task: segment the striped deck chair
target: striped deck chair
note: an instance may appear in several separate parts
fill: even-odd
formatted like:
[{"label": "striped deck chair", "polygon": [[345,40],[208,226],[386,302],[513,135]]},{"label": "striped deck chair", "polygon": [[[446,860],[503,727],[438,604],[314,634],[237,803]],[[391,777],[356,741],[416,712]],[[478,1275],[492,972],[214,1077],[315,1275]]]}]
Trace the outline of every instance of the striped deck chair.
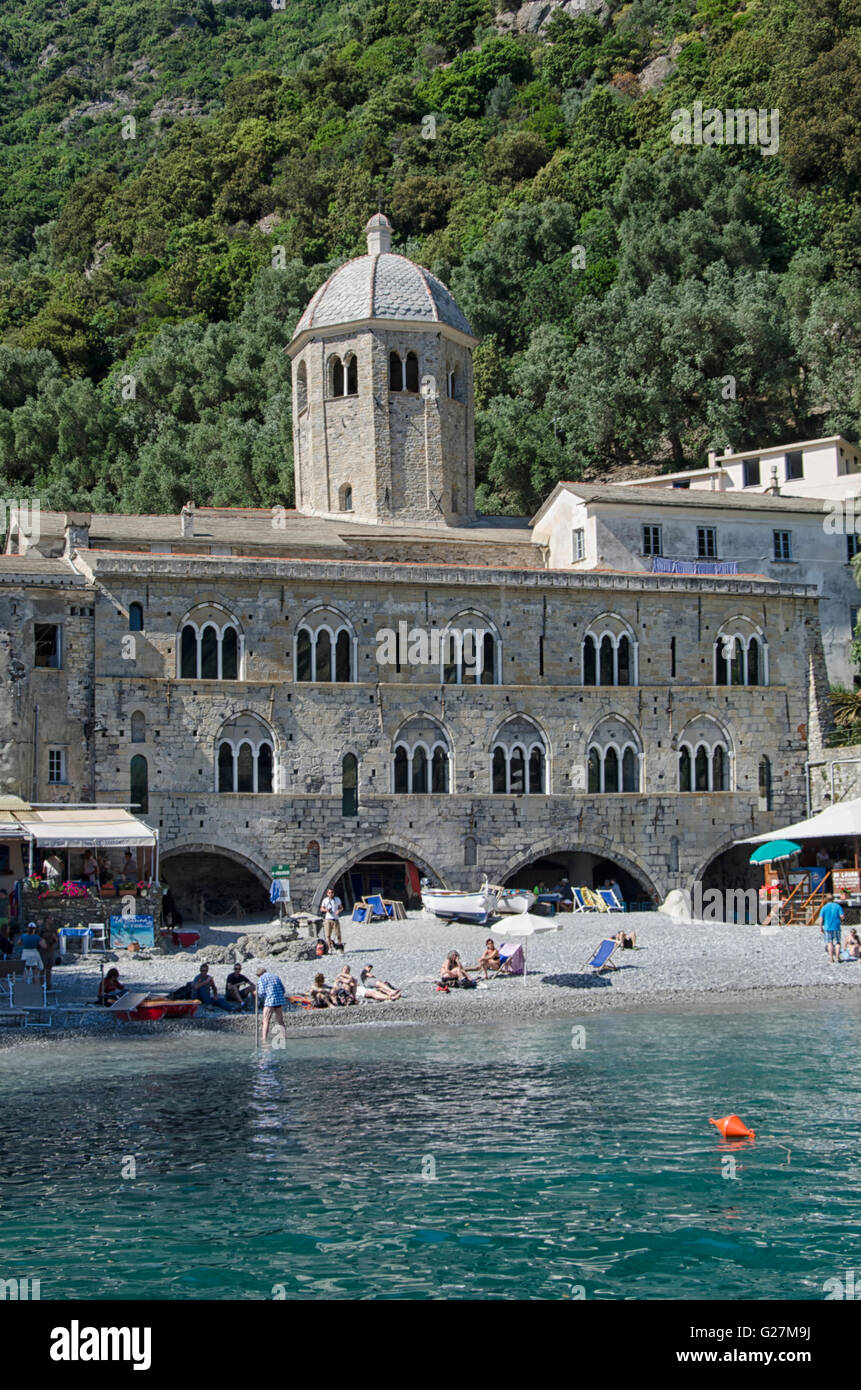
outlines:
[{"label": "striped deck chair", "polygon": [[607,969],[614,970],[619,968],[612,963],[612,957],[617,947],[617,943],[614,938],[604,938],[584,967],[590,968],[596,973]]},{"label": "striped deck chair", "polygon": [[587,886],[582,886],[579,891],[582,895],[586,910],[591,911],[608,912],[607,905],[597,892]]}]

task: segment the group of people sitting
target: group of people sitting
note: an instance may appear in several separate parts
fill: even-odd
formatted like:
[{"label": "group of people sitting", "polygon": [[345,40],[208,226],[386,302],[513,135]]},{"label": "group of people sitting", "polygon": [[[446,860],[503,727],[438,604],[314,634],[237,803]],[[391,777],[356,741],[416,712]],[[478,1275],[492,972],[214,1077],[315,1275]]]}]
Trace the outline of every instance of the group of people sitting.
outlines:
[{"label": "group of people sitting", "polygon": [[324,974],[319,973],[315,976],[313,985],[306,995],[294,996],[296,1002],[308,1003],[315,1008],[342,1007],[356,1005],[363,999],[381,1002],[400,999],[402,993],[389,982],[375,978],[372,965],[368,964],[362,970],[358,980],[353,976],[350,966],[345,964],[332,985],[326,983]]},{"label": "group of people sitting", "polygon": [[438,991],[446,992],[452,988],[477,988],[477,982],[470,974],[480,972],[485,980],[492,974],[497,974],[502,966],[499,950],[492,938],[487,938],[484,949],[475,966],[465,967],[458,952],[453,950],[449,952],[441,968],[439,980],[437,986]]}]

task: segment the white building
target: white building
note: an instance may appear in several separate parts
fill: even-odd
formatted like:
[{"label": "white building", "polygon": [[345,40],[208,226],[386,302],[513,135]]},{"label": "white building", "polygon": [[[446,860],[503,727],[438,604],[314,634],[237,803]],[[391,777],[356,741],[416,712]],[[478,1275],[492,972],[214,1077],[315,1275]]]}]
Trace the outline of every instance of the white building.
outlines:
[{"label": "white building", "polygon": [[627,480],[618,486],[642,488],[665,488],[720,492],[743,490],[750,493],[764,493],[777,486],[783,496],[840,499],[861,494],[861,450],[841,436],[823,438],[737,453],[727,448],[722,454],[710,453],[708,468]]},{"label": "white building", "polygon": [[848,650],[861,606],[861,595],[850,562],[860,545],[852,524],[849,535],[842,528],[841,508],[819,498],[782,496],[738,489],[693,492],[693,488],[600,486],[562,481],[533,518],[533,540],[543,547],[548,568],[700,575],[705,588],[714,574],[760,576],[777,581],[815,584],[821,596],[820,615],[825,655],[831,682],[852,687],[856,674]]}]

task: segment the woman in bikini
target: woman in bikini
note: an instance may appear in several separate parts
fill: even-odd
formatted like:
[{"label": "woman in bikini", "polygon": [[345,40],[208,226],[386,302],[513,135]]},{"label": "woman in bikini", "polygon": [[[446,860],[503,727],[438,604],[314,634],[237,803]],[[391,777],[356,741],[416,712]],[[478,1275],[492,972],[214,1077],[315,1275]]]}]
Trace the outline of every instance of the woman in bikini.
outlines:
[{"label": "woman in bikini", "polygon": [[486,942],[485,949],[478,961],[477,968],[482,970],[485,980],[488,976],[488,970],[492,970],[496,973],[500,968],[500,960],[499,951],[493,940],[489,938]]},{"label": "woman in bikini", "polygon": [[844,950],[851,957],[856,959],[861,958],[861,938],[856,928],[851,928],[849,934],[848,938],[844,945]]},{"label": "woman in bikini", "polygon": [[459,955],[456,951],[450,951],[441,969],[440,981],[443,986],[456,987],[474,987],[475,983],[469,976],[462,964]]}]

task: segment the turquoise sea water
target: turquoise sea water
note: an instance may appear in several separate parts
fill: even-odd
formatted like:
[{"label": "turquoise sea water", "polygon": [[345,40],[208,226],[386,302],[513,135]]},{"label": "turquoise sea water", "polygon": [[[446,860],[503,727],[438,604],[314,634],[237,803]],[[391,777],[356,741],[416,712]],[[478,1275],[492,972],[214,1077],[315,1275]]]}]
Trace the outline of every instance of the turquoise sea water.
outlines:
[{"label": "turquoise sea water", "polygon": [[[0,1052],[0,1278],[40,1278],[43,1299],[575,1298],[621,1299],[824,1298],[823,1281],[857,1264],[861,1211],[857,1195],[861,1106],[861,1002],[826,1002],[788,1010],[602,1015],[571,1021],[452,1030],[390,1026],[292,1032],[285,1050],[256,1055],[243,1037],[180,1031],[24,1042]],[[707,1120],[735,1110],[757,1131],[757,1142],[731,1149]],[[572,1047],[572,1023],[585,1028],[584,1047]]]}]

